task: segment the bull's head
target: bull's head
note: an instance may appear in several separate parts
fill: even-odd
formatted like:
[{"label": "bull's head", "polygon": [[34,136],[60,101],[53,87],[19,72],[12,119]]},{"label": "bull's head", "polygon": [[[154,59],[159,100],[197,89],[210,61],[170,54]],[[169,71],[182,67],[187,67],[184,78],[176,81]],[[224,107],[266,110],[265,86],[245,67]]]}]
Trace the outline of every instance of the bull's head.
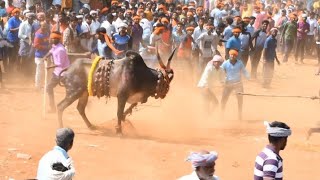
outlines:
[{"label": "bull's head", "polygon": [[171,61],[176,50],[176,47],[173,51],[168,59],[167,64],[167,65],[164,64],[159,54],[158,47],[157,48],[157,57],[160,67],[164,73],[165,78],[169,80],[169,82],[171,82],[174,76],[174,73],[170,66],[171,62]]}]

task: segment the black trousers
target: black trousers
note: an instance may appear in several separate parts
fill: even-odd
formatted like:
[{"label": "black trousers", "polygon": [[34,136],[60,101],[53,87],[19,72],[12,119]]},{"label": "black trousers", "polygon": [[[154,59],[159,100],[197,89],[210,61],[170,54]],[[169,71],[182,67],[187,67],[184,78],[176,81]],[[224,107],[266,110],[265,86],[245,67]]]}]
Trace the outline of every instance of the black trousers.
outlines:
[{"label": "black trousers", "polygon": [[19,42],[11,42],[14,47],[13,48],[9,48],[8,51],[9,60],[8,71],[13,71],[14,67],[17,65],[18,59],[18,53],[20,46],[19,47]]},{"label": "black trousers", "polygon": [[257,69],[259,64],[263,49],[255,49],[252,53],[251,58],[250,56],[251,64],[251,76],[252,78],[256,78],[257,76]]},{"label": "black trousers", "polygon": [[245,67],[246,67],[249,57],[249,50],[245,50],[241,52],[241,59]]},{"label": "black trousers", "polygon": [[59,84],[59,77],[57,75],[53,74],[52,75],[52,76],[50,80],[46,86],[47,93],[48,93],[49,100],[49,104],[51,109],[55,109],[56,108],[55,106],[54,93],[53,89]]},{"label": "black trousers", "polygon": [[296,62],[298,59],[300,54],[300,61],[303,61],[304,57],[304,53],[305,49],[306,39],[297,39],[297,43],[296,47],[295,58]]}]

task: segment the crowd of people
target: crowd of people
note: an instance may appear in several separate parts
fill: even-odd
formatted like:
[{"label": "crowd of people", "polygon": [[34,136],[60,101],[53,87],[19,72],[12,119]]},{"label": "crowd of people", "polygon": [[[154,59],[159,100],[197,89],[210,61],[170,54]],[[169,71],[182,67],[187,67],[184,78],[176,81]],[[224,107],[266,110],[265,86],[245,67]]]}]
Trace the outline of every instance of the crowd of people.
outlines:
[{"label": "crowd of people", "polygon": [[[319,2],[307,3],[298,0],[292,1],[267,0],[261,1],[239,0],[222,1],[224,0],[205,1],[201,0],[175,1],[168,0],[159,2],[151,1],[146,2],[134,0],[130,1],[66,0],[40,1],[9,0],[0,2],[0,37],[0,84],[4,87],[2,76],[5,71],[7,77],[18,72],[34,80],[35,88],[39,90],[43,88],[44,62],[56,51],[52,59],[53,63],[59,63],[49,67],[55,68],[52,79],[47,86],[52,111],[54,111],[53,89],[58,83],[58,77],[61,71],[69,66],[70,62],[68,54],[89,52],[105,59],[119,59],[124,57],[126,52],[130,50],[139,52],[149,66],[156,66],[156,48],[160,51],[162,56],[167,57],[173,49],[177,49],[176,60],[193,79],[200,80],[198,86],[203,88],[205,99],[210,100],[214,105],[219,102],[206,81],[213,81],[211,76],[216,76],[212,71],[223,71],[216,74],[224,77],[225,88],[222,95],[221,103],[224,108],[231,91],[241,93],[243,89],[241,78],[244,74],[245,78],[256,79],[260,60],[263,65],[262,71],[263,81],[262,85],[265,89],[270,87],[274,73],[275,61],[280,64],[277,54],[282,53],[282,62],[287,63],[290,55],[293,54],[296,63],[304,63],[304,55],[318,54],[318,59],[320,63],[320,23],[317,19],[319,7]],[[239,118],[241,119],[242,97],[238,95]],[[250,75],[245,68],[250,59],[251,66]],[[60,41],[54,45],[51,34]],[[53,48],[56,44],[61,48]]]},{"label": "crowd of people", "polygon": [[[320,7],[320,0],[289,0],[285,1],[275,0],[185,0],[137,1],[109,0],[105,1],[95,0],[51,0],[46,1],[32,0],[8,0],[0,2],[0,85],[4,87],[2,76],[9,77],[20,72],[24,77],[34,79],[35,88],[39,90],[43,87],[44,68],[54,68],[52,76],[46,87],[48,92],[51,111],[55,112],[53,89],[59,82],[60,73],[70,65],[70,55],[77,53],[95,54],[104,59],[122,59],[129,50],[139,52],[149,66],[155,66],[157,48],[163,56],[168,56],[173,50],[177,48],[176,60],[197,79],[198,85],[201,89],[209,111],[210,104],[216,107],[219,102],[211,86],[216,80],[224,84],[221,102],[222,111],[225,109],[228,98],[233,91],[237,92],[238,106],[238,118],[242,119],[242,108],[243,100],[241,94],[243,90],[242,77],[256,79],[259,63],[262,62],[262,85],[265,89],[270,87],[274,73],[275,63],[287,63],[291,54],[297,64],[304,63],[306,54],[315,56],[320,64],[320,20],[317,19]],[[282,179],[282,160],[278,153],[285,147],[287,137],[291,134],[290,128],[283,123],[276,122],[268,124],[269,144],[257,158],[254,174],[254,180],[271,179]],[[75,174],[72,162],[67,162],[68,158],[67,151],[72,148],[74,133],[69,129],[63,129],[57,133],[57,146],[40,160],[38,175],[38,179],[45,179],[47,172],[53,168],[67,173],[66,177],[71,177]],[[217,153],[204,151],[190,155],[189,159],[195,169],[194,173],[181,179],[219,179],[213,175]],[[60,161],[51,166],[44,165],[52,161],[52,156]],[[246,67],[250,60],[251,70],[247,72]],[[278,57],[279,53],[283,54],[280,62]],[[51,61],[51,65],[47,66],[46,63]]]}]

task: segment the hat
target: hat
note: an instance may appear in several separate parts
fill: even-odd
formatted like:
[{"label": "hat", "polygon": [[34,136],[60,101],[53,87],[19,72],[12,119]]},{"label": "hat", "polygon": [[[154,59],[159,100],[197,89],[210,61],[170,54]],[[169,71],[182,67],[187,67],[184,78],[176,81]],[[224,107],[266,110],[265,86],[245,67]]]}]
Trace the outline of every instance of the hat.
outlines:
[{"label": "hat", "polygon": [[123,28],[128,28],[128,25],[125,23],[120,23],[120,25],[118,27],[119,30]]},{"label": "hat", "polygon": [[91,10],[91,8],[89,4],[85,4],[84,3],[83,8],[87,8],[87,9]]},{"label": "hat", "polygon": [[222,62],[225,60],[219,55],[215,55],[211,61],[214,62]]},{"label": "hat", "polygon": [[195,28],[191,26],[190,26],[186,28],[186,31],[194,31]]},{"label": "hat", "polygon": [[303,18],[307,18],[307,14],[302,14],[301,17]]},{"label": "hat", "polygon": [[24,17],[28,12],[29,14],[30,10],[24,10],[22,14],[23,14]]},{"label": "hat", "polygon": [[79,19],[83,19],[83,15],[77,15],[76,18]]},{"label": "hat", "polygon": [[234,49],[230,49],[232,50],[229,50],[229,55],[233,55],[238,56],[238,51]]},{"label": "hat", "polygon": [[27,18],[34,17],[35,17],[35,13],[29,12],[30,13],[26,13],[25,15]]},{"label": "hat", "polygon": [[20,13],[20,9],[16,8],[14,10],[13,9],[11,13],[13,14],[17,12]]},{"label": "hat", "polygon": [[105,7],[99,12],[103,13],[107,12],[109,8],[107,7]]},{"label": "hat", "polygon": [[278,31],[278,29],[274,27],[275,28],[271,28],[270,31],[270,32],[277,31]]},{"label": "hat", "polygon": [[89,4],[90,2],[90,0],[81,0],[79,1],[83,4]]},{"label": "hat", "polygon": [[52,32],[50,35],[50,39],[56,39],[60,40],[62,37],[62,35],[55,32]]},{"label": "hat", "polygon": [[200,167],[204,167],[210,165],[215,162],[218,158],[218,153],[214,151],[210,151],[212,152],[194,152],[189,155],[187,159],[188,162],[189,160],[192,164],[192,167],[195,168]]},{"label": "hat", "polygon": [[90,11],[90,15],[97,14],[98,14],[98,11],[92,10]]}]

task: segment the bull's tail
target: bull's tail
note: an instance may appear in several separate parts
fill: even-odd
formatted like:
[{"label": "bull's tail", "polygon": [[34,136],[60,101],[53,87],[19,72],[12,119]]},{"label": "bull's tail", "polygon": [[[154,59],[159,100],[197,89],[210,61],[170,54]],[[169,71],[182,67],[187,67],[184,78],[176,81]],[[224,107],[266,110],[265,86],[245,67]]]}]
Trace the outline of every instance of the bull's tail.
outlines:
[{"label": "bull's tail", "polygon": [[59,86],[64,87],[64,86],[63,82],[65,77],[62,76],[62,73],[68,70],[68,68],[63,69],[61,72],[60,71],[58,78],[59,76]]}]

